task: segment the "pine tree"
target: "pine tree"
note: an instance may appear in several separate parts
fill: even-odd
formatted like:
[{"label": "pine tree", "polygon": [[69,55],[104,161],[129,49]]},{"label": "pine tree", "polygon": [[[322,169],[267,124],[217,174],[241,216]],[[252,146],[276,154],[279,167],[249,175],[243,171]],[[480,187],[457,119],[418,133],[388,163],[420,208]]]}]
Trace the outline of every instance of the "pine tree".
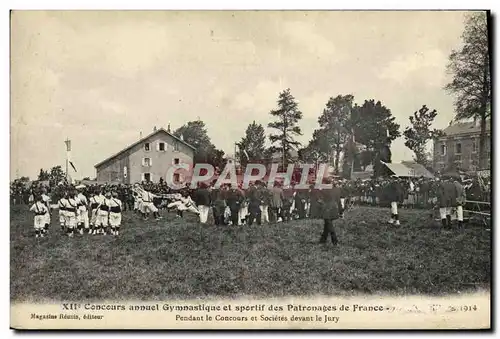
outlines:
[{"label": "pine tree", "polygon": [[246,130],[245,135],[238,144],[239,150],[236,155],[239,160],[240,158],[240,164],[244,167],[250,162],[260,162],[265,156],[265,132],[263,126],[253,121],[252,124],[249,124]]},{"label": "pine tree", "polygon": [[301,143],[297,141],[293,137],[302,135],[301,129],[297,124],[302,118],[302,113],[298,108],[298,104],[290,92],[289,88],[280,93],[277,101],[278,107],[277,109],[270,112],[271,115],[276,118],[276,121],[268,123],[268,127],[277,131],[269,135],[269,138],[272,144],[271,151],[279,153],[281,157],[283,168],[286,168],[291,160],[290,150],[297,150]]}]

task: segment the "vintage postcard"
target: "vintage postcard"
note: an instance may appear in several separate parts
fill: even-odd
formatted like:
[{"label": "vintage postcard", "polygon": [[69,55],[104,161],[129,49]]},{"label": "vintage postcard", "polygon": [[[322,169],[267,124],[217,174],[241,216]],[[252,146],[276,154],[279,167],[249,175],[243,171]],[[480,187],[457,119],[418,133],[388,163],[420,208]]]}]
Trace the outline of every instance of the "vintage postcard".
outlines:
[{"label": "vintage postcard", "polygon": [[491,17],[489,11],[39,11],[16,10],[11,12],[10,322],[12,329],[491,329],[492,254],[491,213]]}]

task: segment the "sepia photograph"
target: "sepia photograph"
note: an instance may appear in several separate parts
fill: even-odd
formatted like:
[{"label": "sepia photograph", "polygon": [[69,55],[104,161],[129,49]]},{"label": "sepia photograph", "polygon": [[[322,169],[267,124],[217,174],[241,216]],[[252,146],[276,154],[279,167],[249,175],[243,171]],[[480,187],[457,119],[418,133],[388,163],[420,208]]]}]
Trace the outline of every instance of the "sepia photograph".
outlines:
[{"label": "sepia photograph", "polygon": [[490,329],[490,298],[492,267],[492,93],[492,14],[487,10],[370,11],[310,10],[183,11],[179,10],[11,10],[10,17],[10,325],[17,329]]}]

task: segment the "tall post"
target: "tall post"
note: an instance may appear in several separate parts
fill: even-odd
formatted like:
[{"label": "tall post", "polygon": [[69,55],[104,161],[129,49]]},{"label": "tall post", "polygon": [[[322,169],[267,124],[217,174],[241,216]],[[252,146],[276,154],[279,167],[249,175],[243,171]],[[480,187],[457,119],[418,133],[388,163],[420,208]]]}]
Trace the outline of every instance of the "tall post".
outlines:
[{"label": "tall post", "polygon": [[69,168],[69,164],[70,158],[69,160],[71,149],[71,140],[68,139],[70,138],[66,138],[65,142],[66,146],[66,181],[68,181],[69,177],[69,171],[68,166]]},{"label": "tall post", "polygon": [[351,164],[350,175],[350,179],[352,179],[354,170],[354,166],[355,150],[354,152],[355,144],[355,140],[354,129],[352,129],[352,138],[350,138],[350,144],[349,151],[351,158]]}]

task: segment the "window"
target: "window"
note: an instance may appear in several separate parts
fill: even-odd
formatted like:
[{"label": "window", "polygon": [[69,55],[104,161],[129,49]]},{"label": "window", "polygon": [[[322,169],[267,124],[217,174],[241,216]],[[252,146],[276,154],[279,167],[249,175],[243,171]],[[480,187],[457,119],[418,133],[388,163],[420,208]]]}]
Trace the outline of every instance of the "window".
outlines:
[{"label": "window", "polygon": [[446,156],[446,143],[445,145],[444,143],[440,145],[440,152],[441,156]]},{"label": "window", "polygon": [[462,152],[462,146],[460,142],[458,142],[457,144],[456,142],[455,149],[455,154],[461,154]]},{"label": "window", "polygon": [[174,143],[174,151],[179,151],[179,144],[176,140]]},{"label": "window", "polygon": [[151,158],[143,158],[143,166],[148,167],[150,167],[152,164]]},{"label": "window", "polygon": [[144,146],[144,150],[147,152],[151,151],[150,150],[150,143],[145,143]]},{"label": "window", "polygon": [[164,142],[160,142],[159,145],[159,151],[165,151],[165,144]]},{"label": "window", "polygon": [[181,162],[180,161],[179,158],[175,158],[174,160],[174,164],[177,165]]},{"label": "window", "polygon": [[144,176],[144,180],[147,182],[150,182],[151,180],[151,174],[149,173],[144,173],[143,176]]},{"label": "window", "polygon": [[180,174],[178,173],[174,173],[173,179],[175,183],[178,183],[180,180]]},{"label": "window", "polygon": [[457,162],[461,162],[462,160],[462,158],[460,154],[456,154],[458,155],[455,155],[455,161]]}]

